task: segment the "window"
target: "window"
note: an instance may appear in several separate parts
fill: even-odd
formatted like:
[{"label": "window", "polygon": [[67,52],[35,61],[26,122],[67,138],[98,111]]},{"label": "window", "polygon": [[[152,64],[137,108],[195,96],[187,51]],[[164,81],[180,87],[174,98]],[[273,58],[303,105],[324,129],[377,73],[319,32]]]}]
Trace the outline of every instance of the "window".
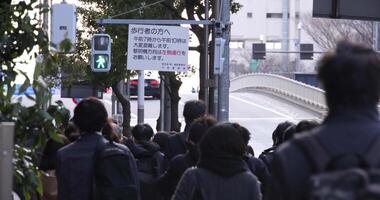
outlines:
[{"label": "window", "polygon": [[252,12],[247,12],[247,18],[252,18],[253,15]]}]

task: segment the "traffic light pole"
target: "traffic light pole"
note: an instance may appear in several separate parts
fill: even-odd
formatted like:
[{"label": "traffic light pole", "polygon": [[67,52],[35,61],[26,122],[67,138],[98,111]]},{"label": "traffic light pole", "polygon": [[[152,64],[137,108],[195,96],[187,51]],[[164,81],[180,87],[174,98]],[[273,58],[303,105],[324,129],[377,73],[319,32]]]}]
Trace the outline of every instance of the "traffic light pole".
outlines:
[{"label": "traffic light pole", "polygon": [[221,11],[221,22],[225,25],[224,30],[222,33],[223,39],[225,39],[224,50],[224,57],[223,70],[218,80],[218,103],[217,118],[219,122],[229,121],[229,88],[230,84],[229,65],[229,53],[230,31],[230,0],[221,0],[222,2],[220,7]]},{"label": "traffic light pole", "polygon": [[145,89],[144,71],[145,70],[139,70],[138,73],[138,114],[137,118],[138,116],[137,122],[138,120],[138,124],[143,124],[144,122],[144,107]]}]

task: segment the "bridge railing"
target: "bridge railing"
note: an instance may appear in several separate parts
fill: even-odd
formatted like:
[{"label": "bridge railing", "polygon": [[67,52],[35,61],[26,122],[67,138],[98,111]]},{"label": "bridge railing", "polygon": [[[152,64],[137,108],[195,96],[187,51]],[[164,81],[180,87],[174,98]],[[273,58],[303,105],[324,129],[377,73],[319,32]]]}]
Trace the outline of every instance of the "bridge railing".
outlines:
[{"label": "bridge railing", "polygon": [[317,112],[323,115],[327,112],[327,108],[324,95],[324,91],[320,89],[282,76],[272,74],[255,73],[251,74],[243,75],[232,79],[230,83],[230,91],[232,92],[246,90],[257,90],[275,95],[281,98],[285,98],[288,100],[305,107]]}]

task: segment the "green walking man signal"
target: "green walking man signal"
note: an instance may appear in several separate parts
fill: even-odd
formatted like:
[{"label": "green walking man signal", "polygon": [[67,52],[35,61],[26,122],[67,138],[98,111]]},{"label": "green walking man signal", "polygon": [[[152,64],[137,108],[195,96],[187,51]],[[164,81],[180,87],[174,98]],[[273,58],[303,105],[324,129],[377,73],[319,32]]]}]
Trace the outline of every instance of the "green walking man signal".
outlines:
[{"label": "green walking man signal", "polygon": [[111,67],[111,39],[109,35],[107,34],[94,34],[92,38],[91,44],[92,48],[91,59],[91,68],[93,72],[106,72],[110,71]]}]

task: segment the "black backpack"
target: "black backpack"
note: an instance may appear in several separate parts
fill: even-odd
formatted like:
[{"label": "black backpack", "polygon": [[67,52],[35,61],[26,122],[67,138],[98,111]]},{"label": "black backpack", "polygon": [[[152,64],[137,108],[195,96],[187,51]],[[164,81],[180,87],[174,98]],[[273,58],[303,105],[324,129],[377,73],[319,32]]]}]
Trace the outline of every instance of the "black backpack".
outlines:
[{"label": "black backpack", "polygon": [[308,195],[308,199],[313,200],[371,200],[380,199],[380,169],[376,169],[380,162],[380,137],[378,136],[369,147],[367,152],[363,155],[350,155],[350,154],[334,157],[330,156],[316,138],[312,136],[313,137],[304,137],[301,139],[296,139],[296,144],[300,147],[312,166],[313,174],[310,179]]},{"label": "black backpack", "polygon": [[141,199],[144,200],[150,200],[159,199],[159,194],[157,190],[156,183],[156,182],[158,178],[162,173],[162,164],[164,155],[158,151],[153,155],[154,156],[137,159],[136,160],[138,172],[138,176],[140,184],[141,192]]},{"label": "black backpack", "polygon": [[133,156],[128,149],[128,148],[122,145],[111,142],[106,142],[102,140],[102,141],[98,143],[96,155],[96,165],[95,169],[96,189],[98,199],[103,200],[139,200],[139,185],[137,175],[137,170],[135,162]]}]

